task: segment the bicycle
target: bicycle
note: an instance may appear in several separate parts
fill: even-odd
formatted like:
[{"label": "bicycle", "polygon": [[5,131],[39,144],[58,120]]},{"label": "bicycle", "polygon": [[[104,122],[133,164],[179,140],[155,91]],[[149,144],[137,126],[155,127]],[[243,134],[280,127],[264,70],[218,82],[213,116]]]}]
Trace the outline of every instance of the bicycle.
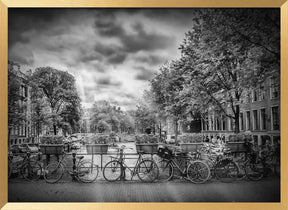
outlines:
[{"label": "bicycle", "polygon": [[19,173],[23,176],[23,178],[27,180],[28,181],[37,181],[40,177],[42,174],[42,169],[41,165],[38,161],[34,160],[31,160],[31,155],[29,152],[23,155],[19,155],[19,156],[24,159],[19,163],[20,162],[13,163],[14,156],[10,155],[9,157],[8,155],[8,179],[11,178],[12,173],[16,170]]},{"label": "bicycle", "polygon": [[131,176],[131,181],[136,174],[142,182],[153,182],[157,179],[159,174],[159,170],[157,165],[154,160],[150,159],[144,159],[143,156],[144,152],[140,152],[138,155],[137,161],[134,167],[130,167],[126,165],[125,160],[125,155],[124,151],[125,145],[124,145],[119,148],[118,147],[118,152],[116,157],[112,157],[114,160],[109,161],[104,167],[103,170],[103,176],[107,181],[112,182],[119,180],[126,180],[126,169],[130,170]]},{"label": "bicycle", "polygon": [[[205,160],[209,166],[211,173],[210,180],[214,177],[218,180],[222,181],[223,182],[231,182],[237,180],[239,172],[238,166],[237,165],[229,155],[232,154],[227,150],[223,149],[219,150],[214,150],[214,148],[208,145],[205,149],[201,150],[206,152]],[[204,154],[201,155],[204,156]]]},{"label": "bicycle", "polygon": [[244,153],[240,153],[240,154],[236,156],[238,157],[233,157],[233,160],[236,164],[238,168],[238,170],[239,172],[236,180],[239,181],[243,180],[247,177],[245,171],[245,164],[247,160],[246,159],[246,154]]},{"label": "bicycle", "polygon": [[[174,177],[183,178],[193,183],[197,184],[206,182],[210,176],[210,170],[208,165],[203,161],[196,159],[194,155],[189,153],[177,152],[170,150],[167,147],[163,148],[158,148],[158,156],[163,159],[158,162],[159,168],[159,181],[169,181]],[[180,175],[176,174],[177,171]]]},{"label": "bicycle", "polygon": [[279,177],[280,175],[280,156],[275,153],[275,151],[271,151],[267,153],[269,154],[264,155],[260,155],[259,151],[255,150],[255,151],[248,153],[247,157],[248,157],[246,162],[245,165],[245,173],[249,180],[256,181],[260,180],[266,176],[271,172],[277,176]]},{"label": "bicycle", "polygon": [[67,163],[65,160],[65,158],[69,153],[64,152],[64,153],[61,159],[57,162],[52,162],[47,165],[44,171],[44,178],[47,183],[55,183],[57,182],[63,177],[64,173],[64,169],[72,176],[73,180],[75,179],[84,183],[90,183],[95,181],[97,177],[99,172],[99,168],[98,165],[97,165],[92,162],[88,160],[83,160],[85,156],[76,156],[76,159],[78,159],[78,162],[75,169],[69,171],[65,168],[67,168]]}]

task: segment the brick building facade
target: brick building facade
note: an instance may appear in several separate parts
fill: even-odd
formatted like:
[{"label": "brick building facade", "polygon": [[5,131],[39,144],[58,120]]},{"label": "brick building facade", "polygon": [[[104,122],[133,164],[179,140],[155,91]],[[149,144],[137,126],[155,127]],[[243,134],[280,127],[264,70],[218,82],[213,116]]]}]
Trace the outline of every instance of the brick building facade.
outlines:
[{"label": "brick building facade", "polygon": [[19,105],[19,110],[23,115],[24,116],[20,123],[16,126],[11,127],[10,140],[9,145],[21,144],[26,143],[37,143],[36,132],[35,126],[33,124],[31,118],[31,107],[30,88],[27,75],[22,72],[21,73],[20,66],[12,62],[8,62],[8,68],[12,68],[16,73],[17,78],[18,76],[18,81],[20,81],[20,86],[19,90],[20,98],[18,101]]},{"label": "brick building facade", "polygon": [[[240,133],[252,135],[255,145],[260,145],[264,143],[267,138],[272,140],[274,143],[280,139],[280,91],[279,78],[273,77],[268,77],[264,82],[260,84],[255,88],[250,90],[246,90],[244,96],[240,102],[240,108],[239,125]],[[212,110],[210,110],[205,120],[202,120],[202,133],[206,136],[228,136],[229,134],[234,133],[234,121],[222,114],[219,114]],[[227,107],[228,113],[229,111],[229,107]]]}]

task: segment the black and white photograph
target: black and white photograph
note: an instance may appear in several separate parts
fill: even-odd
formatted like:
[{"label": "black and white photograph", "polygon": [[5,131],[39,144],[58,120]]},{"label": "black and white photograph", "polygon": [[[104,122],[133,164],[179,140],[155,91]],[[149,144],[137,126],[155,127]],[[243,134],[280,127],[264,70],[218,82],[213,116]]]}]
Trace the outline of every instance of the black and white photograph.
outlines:
[{"label": "black and white photograph", "polygon": [[8,198],[8,202],[117,202],[121,203],[222,202],[270,202],[281,202],[280,151],[281,146],[280,127],[280,8],[18,8],[8,8]]}]

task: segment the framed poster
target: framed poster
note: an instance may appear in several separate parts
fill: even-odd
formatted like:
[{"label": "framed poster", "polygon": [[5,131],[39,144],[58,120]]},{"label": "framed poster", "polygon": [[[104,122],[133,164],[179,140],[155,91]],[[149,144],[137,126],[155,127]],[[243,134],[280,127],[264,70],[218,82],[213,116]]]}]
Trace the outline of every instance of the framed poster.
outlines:
[{"label": "framed poster", "polygon": [[[2,0],[0,4],[1,13],[0,38],[1,61],[0,82],[0,117],[1,162],[0,183],[1,190],[0,205],[1,209],[142,209],[150,208],[157,209],[191,209],[287,209],[287,164],[285,164],[287,146],[285,128],[287,115],[286,106],[287,98],[285,80],[287,76],[288,19],[287,15],[288,5],[286,0],[256,2],[226,1],[151,1],[145,2],[134,0],[109,2],[83,1],[6,1]],[[47,178],[32,182],[26,181],[18,177],[8,180],[8,153],[16,148],[20,151],[24,145],[39,144],[43,136],[50,135],[70,136],[70,140],[82,133],[113,133],[113,138],[117,145],[135,145],[126,137],[141,133],[166,134],[165,141],[171,143],[187,142],[189,138],[209,138],[214,143],[220,139],[224,142],[238,137],[231,134],[233,131],[250,136],[253,144],[261,149],[270,144],[274,146],[281,145],[281,177],[268,176],[259,181],[250,181],[254,177],[227,183],[213,179],[201,184],[189,183],[189,179],[174,179],[168,182],[155,181],[151,183],[142,183],[138,180],[108,182],[104,172],[108,159],[101,160],[98,179],[92,183],[78,183],[64,177],[61,183],[46,183]],[[166,118],[164,123],[155,120],[143,125],[136,120],[136,109],[147,106],[152,96],[156,96],[155,102],[158,108],[157,119],[161,110],[177,117],[176,125]],[[213,101],[218,101],[221,92],[221,103],[227,99],[228,113],[220,106],[221,112],[206,113],[207,118],[197,118],[205,104],[214,103],[203,94],[213,90]],[[8,69],[15,72],[22,81],[19,87],[22,96],[17,101],[23,101],[22,109],[16,110],[8,90],[13,88]],[[92,118],[94,109],[102,110],[98,107],[108,107],[114,117],[97,119],[95,126],[85,125],[83,118]],[[80,156],[86,147],[75,141],[70,145]],[[183,104],[188,104],[184,110],[190,109],[189,116],[183,124]],[[54,83],[46,84],[53,79],[53,74],[58,75]],[[36,116],[35,110],[37,106],[42,114]],[[19,114],[25,109],[25,121]],[[41,116],[41,130],[36,125]],[[48,171],[42,158],[41,167]],[[15,115],[14,120],[11,125],[11,113]],[[74,106],[73,115],[68,113]],[[192,97],[198,103],[191,103]],[[126,178],[131,174],[126,170]],[[77,106],[82,113],[75,111]],[[47,89],[42,88],[45,82]],[[47,147],[41,151],[47,152]]]}]

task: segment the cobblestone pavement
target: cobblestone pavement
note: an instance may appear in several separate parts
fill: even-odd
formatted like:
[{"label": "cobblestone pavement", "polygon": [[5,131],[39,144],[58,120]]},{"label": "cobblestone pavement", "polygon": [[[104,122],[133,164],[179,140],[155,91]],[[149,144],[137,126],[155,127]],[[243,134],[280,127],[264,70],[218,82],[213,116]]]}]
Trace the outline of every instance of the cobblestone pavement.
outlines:
[{"label": "cobblestone pavement", "polygon": [[279,178],[271,177],[256,182],[248,181],[239,181],[231,183],[222,183],[216,180],[213,180],[204,184],[193,184],[183,180],[176,179],[172,181],[164,183],[142,183],[138,181],[122,181],[111,183],[100,180],[89,184],[74,182],[68,176],[55,184],[48,184],[43,179],[33,183],[25,181],[19,178],[12,179],[8,185],[8,198],[9,202],[279,202],[280,198],[280,182]]}]

